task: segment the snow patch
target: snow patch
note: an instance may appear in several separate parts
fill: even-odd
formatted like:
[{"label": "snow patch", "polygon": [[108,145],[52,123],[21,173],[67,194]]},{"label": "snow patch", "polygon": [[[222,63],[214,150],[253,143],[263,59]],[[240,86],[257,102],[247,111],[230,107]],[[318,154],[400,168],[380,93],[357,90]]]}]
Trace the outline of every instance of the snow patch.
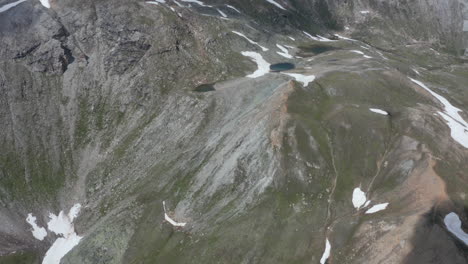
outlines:
[{"label": "snow patch", "polygon": [[367,10],[364,10],[359,12],[362,14],[368,14],[371,12]]},{"label": "snow patch", "polygon": [[364,213],[366,214],[370,214],[378,212],[386,209],[389,203],[381,203],[383,204],[378,204],[373,206]]},{"label": "snow patch", "polygon": [[303,83],[304,88],[305,87],[311,82],[315,80],[315,76],[313,75],[306,76],[306,75],[294,73],[282,73],[284,74],[292,77],[295,78],[296,81]]},{"label": "snow patch", "polygon": [[59,264],[62,257],[66,255],[70,250],[78,244],[82,237],[78,236],[75,232],[73,222],[80,212],[81,206],[80,204],[75,204],[70,210],[68,214],[65,214],[62,210],[58,216],[51,213],[49,215],[50,220],[47,225],[49,230],[62,237],[57,238],[56,240],[49,249],[46,253],[44,258],[42,264]]},{"label": "snow patch", "polygon": [[293,56],[289,54],[289,52],[285,47],[278,44],[275,45],[282,51],[276,53],[286,58],[291,59],[293,58]]},{"label": "snow patch", "polygon": [[295,38],[294,38],[290,36],[288,36],[288,38],[294,41],[295,41]]},{"label": "snow patch", "polygon": [[28,1],[26,0],[20,0],[18,1],[4,5],[5,6],[0,7],[0,13],[4,12],[22,3],[23,2]]},{"label": "snow patch", "polygon": [[438,111],[438,114],[445,120],[451,131],[451,137],[465,148],[468,148],[468,124],[459,113],[459,112],[463,111],[462,110],[452,105],[447,99],[440,95],[434,92],[421,82],[415,79],[409,78],[410,80],[418,85],[427,91],[433,96],[441,103],[444,105],[444,111]]},{"label": "snow patch", "polygon": [[171,225],[179,227],[183,227],[187,224],[185,223],[183,223],[177,222],[172,219],[168,216],[166,212],[165,201],[163,201],[163,207],[165,216],[165,220],[169,222]]},{"label": "snow patch", "polygon": [[285,8],[278,3],[273,0],[265,0],[268,2],[276,6],[281,9],[286,10]]},{"label": "snow patch", "polygon": [[324,37],[320,35],[317,35],[317,36],[319,39],[319,41],[326,42],[332,42],[337,40],[332,40]]},{"label": "snow patch", "polygon": [[219,13],[225,18],[227,18],[227,15],[219,9],[216,9],[218,12]]},{"label": "snow patch", "polygon": [[262,51],[268,51],[268,48],[266,48],[260,45],[256,42],[248,38],[248,37],[241,33],[236,31],[231,31],[234,33],[244,38],[249,42],[252,44],[256,45],[262,49]]},{"label": "snow patch", "polygon": [[229,5],[226,5],[227,7],[232,9],[239,13],[241,13],[238,9],[233,6]]},{"label": "snow patch", "polygon": [[449,232],[450,232],[454,235],[459,239],[465,243],[465,245],[468,245],[468,234],[464,232],[464,231],[461,227],[462,223],[459,217],[456,213],[452,212],[448,214],[444,217],[444,222]]},{"label": "snow patch", "polygon": [[356,40],[342,36],[338,34],[336,34],[334,35],[340,39],[352,41],[358,41]]},{"label": "snow patch", "polygon": [[26,220],[32,227],[33,228],[32,233],[35,238],[42,241],[47,235],[47,232],[45,228],[41,227],[39,227],[36,223],[36,217],[34,217],[30,212],[27,217]]},{"label": "snow patch", "polygon": [[331,247],[331,245],[327,237],[326,242],[325,249],[321,258],[320,263],[321,264],[325,264],[330,255]]},{"label": "snow patch", "polygon": [[375,113],[381,114],[384,115],[388,115],[388,112],[385,111],[380,109],[373,108],[369,108],[369,110]]},{"label": "snow patch", "polygon": [[312,36],[312,35],[305,31],[303,31],[304,34],[310,38],[317,41],[320,41],[320,39],[316,37]]},{"label": "snow patch", "polygon": [[362,51],[356,50],[351,50],[351,52],[356,53],[362,55],[363,55],[364,58],[369,58],[369,59],[373,57],[365,55]]},{"label": "snow patch", "polygon": [[270,64],[266,61],[263,58],[259,53],[248,51],[244,51],[240,53],[244,56],[249,57],[258,65],[258,69],[253,73],[249,75],[245,76],[251,78],[256,78],[264,75],[269,72],[269,70]]},{"label": "snow patch", "polygon": [[50,5],[49,0],[40,0],[41,3],[44,7],[49,8],[50,8]]},{"label": "snow patch", "polygon": [[366,194],[358,187],[359,188],[355,188],[353,192],[352,202],[354,207],[357,209],[358,209],[363,205],[365,204],[366,200]]},{"label": "snow patch", "polygon": [[200,1],[196,0],[181,0],[184,2],[191,3],[195,3],[201,6],[208,7],[212,7],[209,5],[207,5]]}]

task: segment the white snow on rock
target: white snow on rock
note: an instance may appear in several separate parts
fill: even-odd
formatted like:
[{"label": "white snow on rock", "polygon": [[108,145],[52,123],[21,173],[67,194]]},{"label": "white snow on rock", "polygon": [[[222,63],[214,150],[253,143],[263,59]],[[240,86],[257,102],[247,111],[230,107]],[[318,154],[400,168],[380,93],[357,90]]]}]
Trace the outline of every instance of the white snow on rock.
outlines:
[{"label": "white snow on rock", "polygon": [[160,4],[164,4],[167,2],[164,0],[156,0],[152,1],[146,1],[145,3],[158,5]]},{"label": "white snow on rock", "polygon": [[40,0],[41,3],[44,7],[49,8],[50,8],[50,5],[49,0]]},{"label": "white snow on rock", "polygon": [[168,216],[166,212],[165,201],[163,201],[163,207],[165,216],[165,220],[169,222],[171,225],[179,227],[183,227],[187,224],[185,223],[183,223],[177,222],[172,219]]},{"label": "white snow on rock", "polygon": [[312,35],[305,31],[303,31],[304,34],[310,38],[317,41],[320,41],[320,39],[316,37],[312,36]]},{"label": "white snow on rock", "polygon": [[334,35],[340,39],[352,41],[357,41],[357,40],[345,37],[338,34],[336,34]]},{"label": "white snow on rock", "polygon": [[438,100],[438,101],[444,105],[444,111],[439,111],[438,113],[447,123],[451,131],[451,137],[465,148],[468,148],[468,124],[459,113],[459,112],[463,111],[462,110],[454,106],[445,98],[429,89],[426,85],[419,81],[411,78],[409,78],[410,80],[418,85],[427,91]]},{"label": "white snow on rock", "polygon": [[364,10],[359,12],[362,14],[368,14],[371,12],[367,10]]},{"label": "white snow on rock", "polygon": [[383,204],[378,204],[373,206],[364,213],[366,214],[370,214],[378,212],[386,209],[389,203],[381,203]]},{"label": "white snow on rock", "polygon": [[278,44],[275,45],[282,51],[276,53],[286,58],[291,59],[294,57],[288,53],[290,52],[283,46]]},{"label": "white snow on rock", "polygon": [[46,253],[44,258],[42,264],[59,264],[62,257],[66,255],[69,251],[79,243],[82,237],[78,236],[75,232],[73,222],[79,213],[81,208],[81,204],[75,204],[70,210],[68,214],[65,214],[62,210],[58,216],[51,213],[49,215],[50,220],[47,225],[49,230],[60,236],[55,241]]},{"label": "white snow on rock", "polygon": [[388,115],[388,112],[385,111],[380,109],[373,108],[369,108],[369,110],[375,113],[377,113],[383,115]]},{"label": "white snow on rock", "polygon": [[196,0],[181,0],[184,2],[191,3],[195,3],[201,6],[210,7],[212,6],[208,5],[207,5],[200,1]]},{"label": "white snow on rock", "polygon": [[35,238],[42,241],[47,235],[47,232],[45,228],[41,227],[39,227],[36,223],[36,217],[34,217],[30,212],[27,217],[26,220],[32,227],[33,228],[32,233]]},{"label": "white snow on rock", "polygon": [[468,234],[464,232],[464,231],[461,227],[462,223],[459,217],[456,213],[452,212],[448,214],[444,217],[444,222],[448,230],[449,231],[459,239],[465,243],[465,245],[468,245]]},{"label": "white snow on rock", "polygon": [[283,74],[293,77],[297,81],[303,83],[304,88],[305,87],[311,82],[315,80],[315,76],[313,75],[309,75],[309,76],[301,74],[293,73],[284,73],[283,71]]},{"label": "white snow on rock", "polygon": [[278,3],[273,0],[265,0],[268,2],[272,4],[281,9],[286,10],[285,8]]},{"label": "white snow on rock", "polygon": [[23,2],[28,1],[26,0],[18,0],[20,1],[13,2],[5,5],[1,7],[0,8],[0,13],[4,12],[22,3]]},{"label": "white snow on rock", "polygon": [[351,52],[356,53],[362,55],[364,55],[362,56],[369,59],[373,57],[366,55],[361,51],[357,50],[351,50]]},{"label": "white snow on rock", "polygon": [[240,53],[243,55],[249,57],[258,65],[258,69],[253,73],[249,75],[245,76],[251,78],[256,78],[264,75],[269,72],[269,70],[270,64],[266,61],[263,58],[259,53],[248,51],[244,51]]},{"label": "white snow on rock", "polygon": [[371,200],[367,200],[365,204],[364,203],[363,207],[366,207],[370,204]]},{"label": "white snow on rock", "polygon": [[232,9],[239,13],[241,13],[238,9],[233,6],[229,5],[226,5],[227,7]]},{"label": "white snow on rock", "polygon": [[256,42],[248,38],[248,37],[241,33],[236,31],[231,31],[234,33],[244,38],[249,42],[252,44],[256,45],[262,49],[262,51],[268,51],[268,48],[266,48],[260,45]]},{"label": "white snow on rock", "polygon": [[357,209],[358,209],[365,204],[366,200],[366,194],[358,187],[359,188],[355,188],[353,192],[352,202],[354,207]]},{"label": "white snow on rock", "polygon": [[295,38],[294,38],[290,36],[287,37],[289,38],[294,41],[295,41]]},{"label": "white snow on rock", "polygon": [[330,255],[331,247],[330,243],[327,237],[326,242],[325,249],[321,258],[320,263],[321,264],[325,264]]},{"label": "white snow on rock", "polygon": [[317,35],[317,36],[319,39],[319,41],[326,42],[332,42],[337,40],[332,40],[327,38],[320,35]]},{"label": "white snow on rock", "polygon": [[217,13],[220,13],[223,17],[227,18],[227,15],[219,9],[215,9],[219,12]]}]

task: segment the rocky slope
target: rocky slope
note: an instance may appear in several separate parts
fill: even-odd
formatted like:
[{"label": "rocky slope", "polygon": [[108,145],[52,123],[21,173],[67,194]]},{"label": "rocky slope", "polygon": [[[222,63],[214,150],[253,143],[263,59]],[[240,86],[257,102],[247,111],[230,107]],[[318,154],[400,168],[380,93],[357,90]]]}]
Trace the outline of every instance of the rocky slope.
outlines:
[{"label": "rocky slope", "polygon": [[[466,263],[468,259],[466,235],[468,171],[468,67],[463,36],[463,11],[468,2],[455,0],[383,1],[294,0],[286,1],[163,1],[153,2],[112,0],[0,1],[0,145],[0,263],[414,263]],[[268,72],[269,64],[291,62],[297,68],[282,72]],[[461,228],[446,219],[451,212],[460,218]]]}]

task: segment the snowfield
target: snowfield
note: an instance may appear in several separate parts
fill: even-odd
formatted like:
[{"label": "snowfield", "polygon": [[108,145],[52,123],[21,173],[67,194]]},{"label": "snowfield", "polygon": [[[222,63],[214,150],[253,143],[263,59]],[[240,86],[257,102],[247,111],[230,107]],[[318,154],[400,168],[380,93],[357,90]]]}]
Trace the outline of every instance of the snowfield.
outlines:
[{"label": "snowfield", "polygon": [[378,204],[373,206],[364,213],[366,214],[372,214],[386,209],[389,204],[390,203],[381,203],[383,204]]},{"label": "snowfield", "polygon": [[326,244],[325,249],[320,261],[320,264],[325,264],[330,255],[331,247],[330,243],[327,237],[326,242]]},{"label": "snowfield", "polygon": [[80,204],[75,204],[70,210],[68,214],[65,214],[62,210],[58,215],[58,216],[51,213],[49,215],[50,220],[47,225],[49,230],[60,236],[55,241],[46,253],[44,258],[42,264],[60,264],[60,260],[79,243],[82,237],[78,236],[75,232],[73,222],[80,212],[81,206]]},{"label": "snowfield", "polygon": [[291,59],[294,57],[288,53],[290,52],[283,46],[278,44],[275,45],[282,51],[276,53],[286,58]]},{"label": "snowfield", "polygon": [[461,227],[462,223],[459,217],[456,213],[452,212],[448,214],[444,217],[444,222],[448,230],[449,231],[459,239],[465,243],[465,245],[468,245],[468,234],[464,232],[464,231]]},{"label": "snowfield", "polygon": [[242,51],[241,54],[252,59],[258,66],[258,69],[253,73],[246,76],[247,77],[252,78],[256,78],[264,75],[269,72],[269,70],[270,64],[266,61],[263,58],[259,53],[248,51]]},{"label": "snowfield", "polygon": [[383,115],[388,115],[388,112],[385,111],[380,109],[373,108],[369,108],[369,110],[375,113],[377,113]]},{"label": "snowfield", "polygon": [[18,1],[4,5],[5,6],[0,7],[0,13],[4,12],[22,3],[23,2],[28,1],[26,0],[20,0]]},{"label": "snowfield", "polygon": [[249,42],[252,44],[259,46],[262,50],[263,51],[268,51],[268,48],[266,48],[260,45],[256,42],[248,38],[248,37],[241,33],[236,31],[232,31],[233,33],[238,35],[244,38]]},{"label": "snowfield", "polygon": [[187,224],[185,223],[177,222],[168,216],[166,212],[165,201],[163,201],[163,207],[165,216],[165,220],[171,224],[172,225],[178,227],[183,227]]},{"label": "snowfield", "polygon": [[281,9],[286,10],[285,8],[278,3],[273,0],[265,0],[268,2],[272,4]]},{"label": "snowfield", "polygon": [[438,111],[438,114],[445,120],[451,131],[451,137],[465,148],[468,148],[468,124],[458,112],[462,112],[462,110],[452,105],[447,99],[440,95],[434,92],[430,89],[423,83],[414,79],[408,78],[413,82],[427,91],[433,96],[441,103],[444,105],[444,111]]},{"label": "snowfield", "polygon": [[311,82],[315,80],[315,76],[313,75],[309,75],[309,76],[301,74],[293,73],[282,73],[284,74],[292,77],[295,78],[296,81],[303,83],[304,88],[305,87]]},{"label": "snowfield", "polygon": [[366,203],[366,194],[359,188],[355,188],[353,192],[352,202],[354,207],[357,209],[358,209]]},{"label": "snowfield", "polygon": [[26,220],[32,227],[33,228],[32,233],[35,238],[42,241],[47,235],[47,232],[45,228],[41,227],[39,227],[36,223],[36,217],[34,217],[30,212],[27,217]]}]

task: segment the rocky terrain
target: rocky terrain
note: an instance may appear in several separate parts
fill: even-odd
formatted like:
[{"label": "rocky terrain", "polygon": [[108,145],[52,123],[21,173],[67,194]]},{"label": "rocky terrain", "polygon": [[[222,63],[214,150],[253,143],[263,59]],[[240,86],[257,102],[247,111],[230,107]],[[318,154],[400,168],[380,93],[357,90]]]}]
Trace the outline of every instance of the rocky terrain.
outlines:
[{"label": "rocky terrain", "polygon": [[[166,0],[148,1],[96,0],[0,0],[0,219],[0,263],[87,264],[103,263],[128,264],[159,263],[468,263],[468,58],[464,56],[468,39],[463,27],[468,7],[467,0],[254,0]],[[269,70],[278,63],[295,69]]]}]

